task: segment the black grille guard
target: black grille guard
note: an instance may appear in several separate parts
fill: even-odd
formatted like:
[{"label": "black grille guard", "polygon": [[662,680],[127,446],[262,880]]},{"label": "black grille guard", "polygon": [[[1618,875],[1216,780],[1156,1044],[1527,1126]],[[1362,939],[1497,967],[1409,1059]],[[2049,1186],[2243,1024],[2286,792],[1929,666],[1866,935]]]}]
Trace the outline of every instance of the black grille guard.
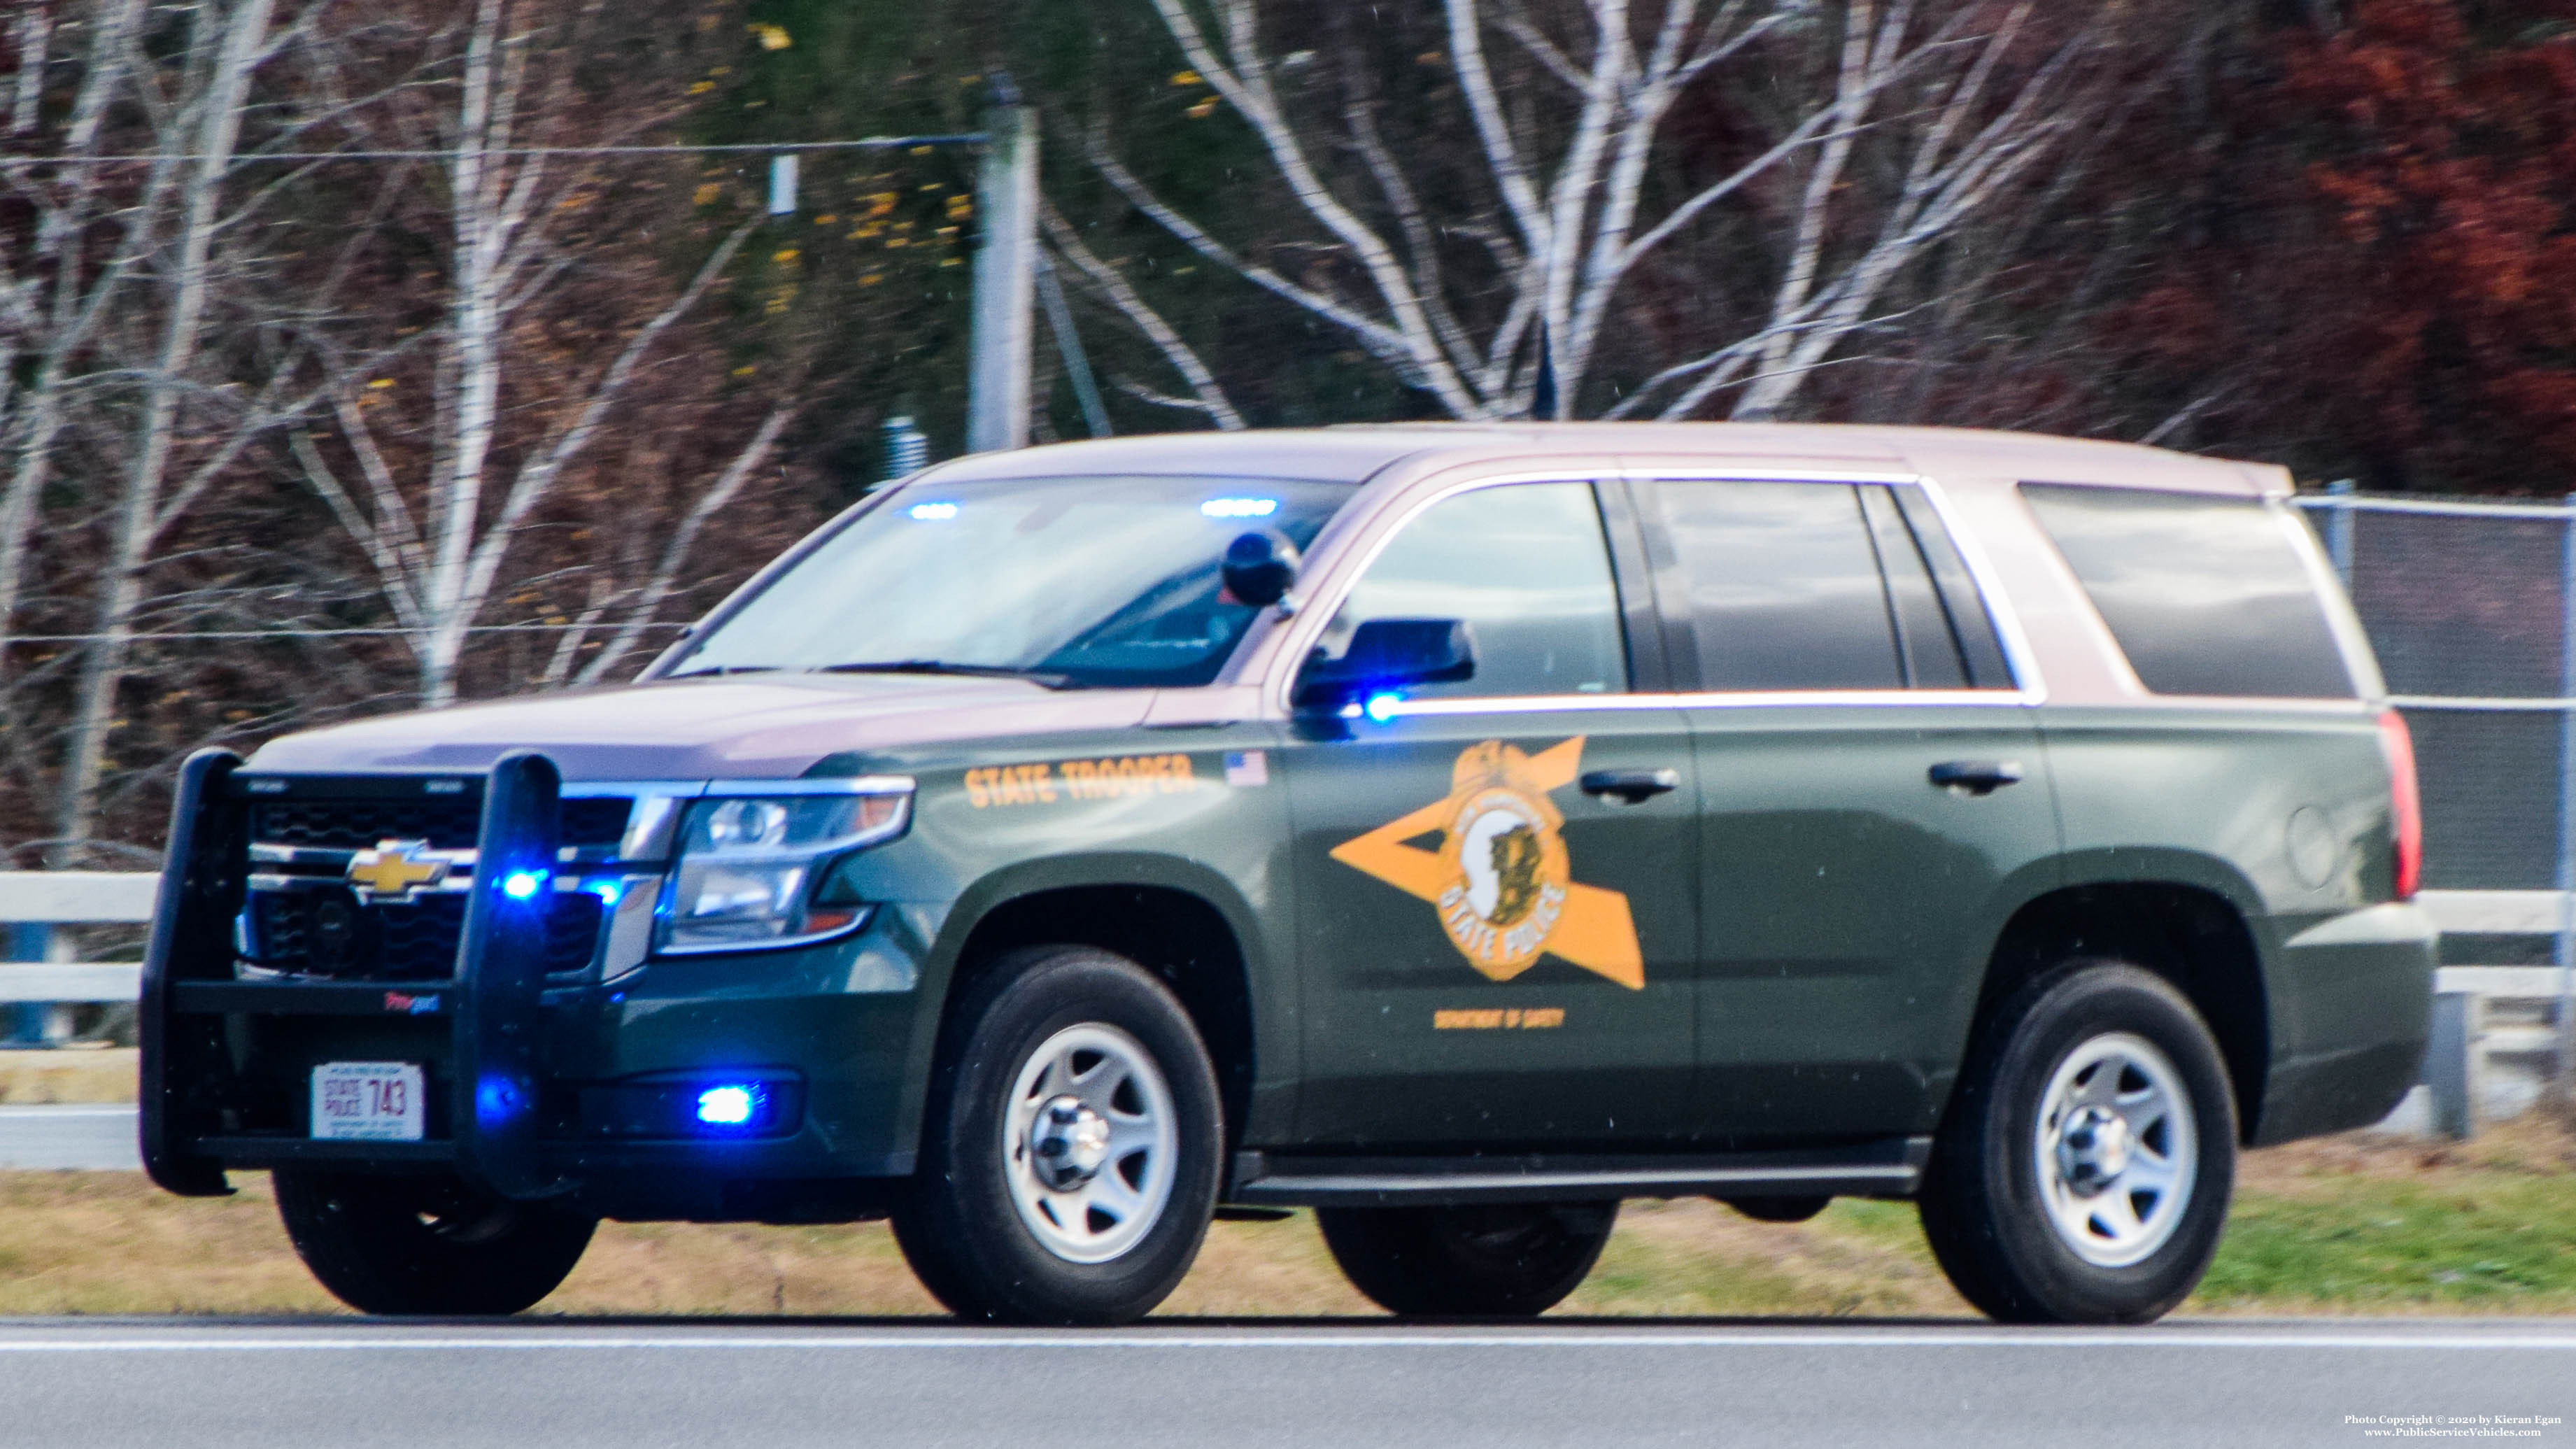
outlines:
[{"label": "black grille guard", "polygon": [[[220,1113],[232,1073],[222,1030],[225,1012],[287,1010],[350,1015],[383,996],[383,983],[290,984],[235,980],[232,923],[245,904],[250,802],[233,778],[243,761],[230,751],[209,748],[189,757],[181,774],[144,971],[140,1011],[140,1147],[152,1181],[176,1195],[213,1196],[231,1192],[215,1146],[223,1131]],[[546,910],[561,832],[560,771],[542,754],[520,751],[496,761],[484,782],[475,872],[452,981],[444,984],[453,1041],[448,1141],[365,1145],[427,1165],[444,1159],[468,1182],[510,1199],[542,1198],[571,1188],[544,1166],[539,1139],[538,1084],[543,1073],[541,995],[546,983]],[[257,1155],[279,1165],[348,1163],[357,1144],[266,1138]],[[501,882],[522,871],[536,876],[541,887],[521,900],[504,893]]]}]

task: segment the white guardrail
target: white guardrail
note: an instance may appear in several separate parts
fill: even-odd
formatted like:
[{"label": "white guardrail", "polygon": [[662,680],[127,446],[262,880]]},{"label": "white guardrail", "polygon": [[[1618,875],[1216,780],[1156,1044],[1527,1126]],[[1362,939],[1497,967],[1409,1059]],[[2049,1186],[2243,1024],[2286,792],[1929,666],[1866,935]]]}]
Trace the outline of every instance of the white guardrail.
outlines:
[{"label": "white guardrail", "polygon": [[[77,871],[0,871],[0,925],[142,924],[151,921],[160,879],[157,873]],[[134,1002],[140,995],[141,966],[137,963],[41,962],[0,962],[0,1003],[67,1003]]]},{"label": "white guardrail", "polygon": [[[2569,982],[2561,966],[2451,965],[2438,971],[2436,1037],[2425,1068],[2436,1126],[2466,1136],[2488,1095],[2489,1068],[2527,1066],[2540,1076],[2555,1066],[2561,1039],[2560,1004]],[[147,924],[153,915],[159,876],[140,872],[0,871],[0,924]],[[2418,898],[2445,934],[2557,935],[2565,926],[2563,894],[2548,890],[2490,891],[2427,890]],[[136,1001],[141,990],[139,963],[0,962],[0,1003],[108,1003]]]}]

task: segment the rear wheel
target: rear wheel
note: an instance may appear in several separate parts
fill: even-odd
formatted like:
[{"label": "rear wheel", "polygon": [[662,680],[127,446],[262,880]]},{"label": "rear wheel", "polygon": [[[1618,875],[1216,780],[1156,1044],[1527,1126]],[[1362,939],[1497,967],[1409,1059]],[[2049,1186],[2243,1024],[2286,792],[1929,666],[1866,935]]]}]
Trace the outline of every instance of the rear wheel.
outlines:
[{"label": "rear wheel", "polygon": [[279,1170],[273,1177],[280,1214],[298,1254],[321,1284],[351,1307],[376,1315],[506,1315],[531,1307],[559,1286],[583,1255],[597,1222],[544,1204],[517,1203],[489,1197],[452,1181]]},{"label": "rear wheel", "polygon": [[2041,977],[2008,1001],[1968,1063],[1926,1175],[1919,1202],[1926,1235],[1944,1270],[1964,1297],[1997,1320],[2042,1323],[2143,1323],[2165,1314],[2197,1285],[2218,1245],[2232,1189],[2236,1128],[2232,1097],[2217,1047],[2191,1003],[2162,978],[2127,964],[2078,961]]},{"label": "rear wheel", "polygon": [[1133,961],[1087,947],[1049,947],[1003,961],[959,1003],[928,1113],[916,1189],[892,1218],[897,1239],[925,1288],[960,1317],[1006,1323],[1092,1325],[1131,1322],[1162,1302],[1193,1263],[1213,1211],[1223,1139],[1214,1070],[1183,1006]]},{"label": "rear wheel", "polygon": [[1377,1208],[1320,1208],[1316,1215],[1329,1250],[1354,1287],[1390,1312],[1409,1317],[1530,1317],[1560,1303],[1591,1271],[1610,1235],[1620,1204],[1613,1202],[1568,1204],[1510,1204]]}]

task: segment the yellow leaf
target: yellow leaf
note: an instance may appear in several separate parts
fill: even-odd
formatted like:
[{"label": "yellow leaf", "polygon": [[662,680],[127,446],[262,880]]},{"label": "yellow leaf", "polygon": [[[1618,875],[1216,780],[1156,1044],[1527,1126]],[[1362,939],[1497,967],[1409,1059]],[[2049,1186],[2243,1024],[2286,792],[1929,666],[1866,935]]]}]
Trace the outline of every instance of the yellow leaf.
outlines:
[{"label": "yellow leaf", "polygon": [[393,388],[396,384],[394,379],[388,378],[378,378],[370,381],[367,385],[370,390],[381,390]]},{"label": "yellow leaf", "polygon": [[1199,86],[1205,83],[1204,78],[1193,69],[1184,69],[1173,74],[1170,78],[1170,84],[1179,87]]},{"label": "yellow leaf", "polygon": [[693,204],[701,207],[713,204],[721,194],[721,186],[715,183],[709,183],[698,186],[694,193]]},{"label": "yellow leaf", "polygon": [[755,23],[746,27],[748,32],[756,36],[763,49],[773,51],[787,49],[792,43],[792,38],[784,28],[773,24]]},{"label": "yellow leaf", "polygon": [[827,213],[814,217],[814,225],[836,225],[840,218],[835,214]]},{"label": "yellow leaf", "polygon": [[1187,108],[1184,114],[1193,119],[1202,119],[1213,113],[1219,103],[1218,97],[1211,97]]},{"label": "yellow leaf", "polygon": [[773,261],[777,263],[787,263],[795,261],[800,254],[799,249],[793,248],[786,248],[773,253]]},{"label": "yellow leaf", "polygon": [[690,85],[687,89],[687,93],[693,95],[703,94],[715,90],[715,82],[706,80],[701,80]]},{"label": "yellow leaf", "polygon": [[962,259],[954,257],[950,257],[941,261],[940,266],[945,267],[953,267],[962,265]]},{"label": "yellow leaf", "polygon": [[733,370],[732,375],[738,377],[747,377],[756,374],[756,366],[746,365]]}]

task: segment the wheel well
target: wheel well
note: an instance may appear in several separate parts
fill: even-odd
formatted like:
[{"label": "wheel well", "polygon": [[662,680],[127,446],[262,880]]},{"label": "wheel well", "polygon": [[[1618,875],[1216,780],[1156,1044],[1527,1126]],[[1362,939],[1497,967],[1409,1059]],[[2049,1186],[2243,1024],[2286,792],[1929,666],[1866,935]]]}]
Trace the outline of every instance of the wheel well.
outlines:
[{"label": "wheel well", "polygon": [[2094,955],[2123,959],[2166,978],[2193,1003],[2217,1040],[2238,1103],[2240,1135],[2250,1139],[2260,1115],[2270,1049],[2268,1013],[2259,957],[2252,934],[2232,904],[2212,891],[2168,883],[2126,883],[2072,887],[2024,904],[2008,924],[1990,960],[1975,1019],[1981,1033],[1994,1010],[2024,982],[2071,956]]},{"label": "wheel well", "polygon": [[1219,1085],[1230,1151],[1240,1133],[1253,1079],[1254,1057],[1249,983],[1240,945],[1223,915],[1204,899],[1179,889],[1096,885],[1040,891],[1005,901],[980,918],[964,943],[949,991],[950,1001],[1007,953],[1024,947],[1061,944],[1091,946],[1129,958],[1149,970],[1179,997],[1208,1049]]}]

